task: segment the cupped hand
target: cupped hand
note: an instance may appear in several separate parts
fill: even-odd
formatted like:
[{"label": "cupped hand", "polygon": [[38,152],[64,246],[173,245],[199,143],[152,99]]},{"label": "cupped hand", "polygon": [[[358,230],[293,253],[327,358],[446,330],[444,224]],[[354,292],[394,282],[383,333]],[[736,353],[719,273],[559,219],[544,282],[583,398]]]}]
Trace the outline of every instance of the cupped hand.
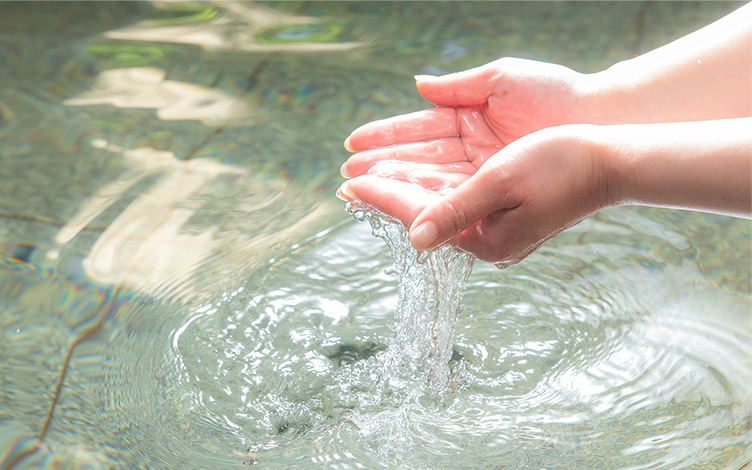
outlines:
[{"label": "cupped hand", "polygon": [[515,58],[504,58],[474,69],[440,77],[416,76],[416,85],[422,96],[438,107],[369,123],[355,130],[345,142],[346,149],[356,153],[342,166],[342,176],[351,177],[366,174],[378,161],[397,161],[440,164],[469,162],[476,169],[501,149],[517,139],[540,129],[570,123],[594,122],[597,106],[593,106],[593,82],[590,76],[581,74],[563,66]]},{"label": "cupped hand", "polygon": [[561,126],[536,132],[517,140],[496,153],[478,170],[469,162],[452,164],[380,162],[372,166],[366,174],[353,178],[341,187],[340,194],[345,199],[362,201],[400,220],[410,231],[411,242],[416,249],[422,251],[450,242],[483,260],[508,265],[518,263],[555,235],[609,204],[602,161],[588,130],[591,126]]},{"label": "cupped hand", "polygon": [[[345,142],[346,149],[355,152],[342,167],[342,175],[352,179],[340,189],[340,196],[348,200],[360,200],[400,220],[410,229],[412,244],[419,250],[429,249],[449,241],[485,260],[505,264],[514,264],[528,255],[545,241],[595,210],[591,201],[581,202],[577,207],[567,207],[567,185],[579,186],[578,192],[588,193],[590,183],[581,179],[567,180],[560,172],[569,168],[569,172],[591,174],[593,170],[571,153],[581,152],[580,148],[561,154],[551,142],[571,139],[555,137],[539,130],[570,123],[595,121],[592,80],[563,66],[520,59],[505,58],[477,68],[441,77],[416,77],[418,90],[435,108],[366,124],[353,132]],[[519,139],[529,136],[526,142]]]}]

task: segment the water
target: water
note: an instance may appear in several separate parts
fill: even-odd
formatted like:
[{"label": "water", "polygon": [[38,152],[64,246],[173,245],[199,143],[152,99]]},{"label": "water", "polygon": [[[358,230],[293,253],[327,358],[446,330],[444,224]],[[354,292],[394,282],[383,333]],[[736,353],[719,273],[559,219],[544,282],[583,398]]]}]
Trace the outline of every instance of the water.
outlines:
[{"label": "water", "polygon": [[[379,251],[365,226],[343,226],[332,240],[309,240],[307,251],[274,263],[278,269],[249,284],[268,294],[242,300],[243,292],[189,320],[173,344],[186,365],[184,380],[205,394],[186,399],[192,409],[211,418],[209,428],[226,429],[229,418],[259,464],[271,468],[337,467],[341,465],[396,468],[571,468],[580,465],[591,468],[639,468],[643,466],[702,468],[742,465],[749,442],[749,337],[742,334],[748,302],[715,294],[713,309],[702,298],[707,288],[694,271],[638,255],[628,247],[646,235],[627,235],[623,244],[588,249],[592,263],[582,263],[582,246],[573,239],[543,251],[530,266],[516,266],[500,275],[494,267],[480,263],[469,280],[465,313],[459,317],[450,366],[455,386],[436,391],[423,368],[397,363],[406,356],[388,356],[423,329],[396,336],[390,327],[401,299],[387,246]],[[605,216],[580,228],[579,236],[594,236],[599,222],[626,229],[627,225]],[[667,250],[681,239],[670,233],[651,243],[656,251]],[[648,279],[662,286],[634,290]],[[729,328],[734,312],[740,317],[739,328]],[[402,232],[396,224],[388,224],[397,241]],[[558,275],[545,275],[547,265],[556,265]],[[697,291],[691,296],[681,284],[690,282]],[[634,260],[624,265],[624,251]],[[620,263],[624,269],[608,269]]]},{"label": "water", "polygon": [[[752,438],[752,262],[751,221],[688,212],[632,207],[604,210],[556,238],[523,263],[501,272],[487,263],[475,263],[467,279],[463,311],[447,307],[444,335],[429,335],[434,319],[416,316],[420,329],[392,328],[408,294],[398,288],[401,269],[388,246],[347,215],[334,195],[345,153],[341,142],[352,128],[367,121],[426,107],[413,90],[413,74],[451,72],[487,62],[501,54],[555,61],[583,71],[598,70],[691,31],[736,7],[730,3],[322,3],[161,4],[96,2],[48,4],[0,3],[0,406],[0,469],[195,468],[539,469],[748,468]],[[413,314],[462,295],[429,285],[426,301],[410,307]],[[416,267],[418,280],[437,263],[432,257]]]},{"label": "water", "polygon": [[[471,272],[475,257],[448,245],[420,254],[412,246],[407,232],[402,224],[371,208],[363,208],[347,202],[347,210],[359,221],[367,220],[372,228],[373,234],[387,243],[395,263],[387,272],[397,276],[399,289],[397,310],[395,314],[395,322],[390,326],[395,335],[389,342],[388,359],[384,360],[387,371],[406,369],[416,371],[423,369],[428,372],[428,382],[433,389],[442,390],[450,385],[449,361],[452,357],[452,349],[456,325],[463,306],[462,302],[468,276]],[[456,388],[457,382],[452,380],[451,387]]]}]

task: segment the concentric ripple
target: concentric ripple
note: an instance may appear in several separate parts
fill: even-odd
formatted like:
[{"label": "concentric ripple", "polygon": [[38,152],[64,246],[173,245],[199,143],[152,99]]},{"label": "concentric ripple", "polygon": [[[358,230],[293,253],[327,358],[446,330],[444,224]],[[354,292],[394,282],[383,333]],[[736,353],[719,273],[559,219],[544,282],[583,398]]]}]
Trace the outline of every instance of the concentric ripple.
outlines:
[{"label": "concentric ripple", "polygon": [[675,233],[657,230],[652,238],[630,229],[636,215],[630,212],[622,224],[613,213],[585,224],[519,266],[502,271],[481,263],[470,277],[450,363],[457,390],[436,391],[423,379],[386,369],[383,357],[395,334],[388,328],[397,307],[396,280],[388,274],[391,261],[386,245],[368,235],[367,227],[347,223],[295,246],[222,300],[194,311],[171,335],[166,358],[172,358],[175,405],[235,448],[235,460],[268,468],[737,468],[749,460],[752,418],[749,328],[728,323],[749,307],[748,299],[711,290],[691,261],[691,246]]}]

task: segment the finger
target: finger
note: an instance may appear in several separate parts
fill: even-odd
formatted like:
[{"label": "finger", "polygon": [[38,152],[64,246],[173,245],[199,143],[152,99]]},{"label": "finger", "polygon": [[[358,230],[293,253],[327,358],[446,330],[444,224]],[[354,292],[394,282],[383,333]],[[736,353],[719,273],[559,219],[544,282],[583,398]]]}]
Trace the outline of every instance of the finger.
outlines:
[{"label": "finger", "polygon": [[424,164],[393,162],[380,162],[369,169],[369,174],[411,183],[418,185],[425,189],[443,194],[465,182],[475,172],[475,168],[469,162],[454,164]]},{"label": "finger", "polygon": [[416,76],[416,85],[419,92],[427,101],[439,106],[475,106],[484,104],[492,93],[499,78],[499,72],[495,61],[491,63],[475,68],[438,77],[422,75]]},{"label": "finger", "polygon": [[399,144],[459,136],[459,129],[457,123],[455,110],[450,108],[436,108],[398,116],[391,118],[368,123],[355,130],[345,141],[345,148],[351,152],[358,152],[377,147],[384,147]]},{"label": "finger", "polygon": [[370,206],[401,221],[406,227],[410,227],[416,216],[427,206],[439,199],[440,195],[430,192],[414,184],[372,175],[364,175],[347,181],[339,188],[338,195],[342,198],[349,201],[361,201]]},{"label": "finger", "polygon": [[448,138],[425,142],[421,142],[368,150],[354,154],[342,165],[341,172],[344,177],[350,177],[359,176],[367,173],[371,167],[381,161],[395,161],[429,163],[450,163],[466,161],[464,148],[460,138]]},{"label": "finger", "polygon": [[549,240],[559,234],[564,227],[559,227],[553,230],[542,227],[530,221],[538,219],[539,215],[532,215],[521,207],[493,212],[469,228],[454,237],[452,243],[464,250],[473,253],[478,259],[494,263],[501,267],[509,267],[520,262],[537,250]]},{"label": "finger", "polygon": [[417,217],[410,231],[411,243],[419,252],[439,246],[493,212],[515,208],[519,203],[509,195],[509,189],[505,183],[506,175],[501,165],[485,165],[464,183],[429,206]]}]

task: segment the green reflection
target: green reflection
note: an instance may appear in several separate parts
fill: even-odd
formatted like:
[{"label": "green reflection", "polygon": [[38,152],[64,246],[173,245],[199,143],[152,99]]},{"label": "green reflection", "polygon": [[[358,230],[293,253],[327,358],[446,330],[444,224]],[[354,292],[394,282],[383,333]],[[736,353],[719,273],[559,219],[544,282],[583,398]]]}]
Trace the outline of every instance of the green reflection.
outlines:
[{"label": "green reflection", "polygon": [[343,30],[343,23],[337,23],[335,24],[304,24],[284,25],[271,28],[260,33],[255,37],[258,43],[272,44],[279,43],[314,42],[330,42],[338,39]]},{"label": "green reflection", "polygon": [[95,44],[87,47],[87,53],[105,62],[108,68],[131,67],[144,66],[154,64],[172,58],[179,53],[178,48],[167,45],[151,45],[129,44],[118,43],[116,44],[107,43],[105,44]]},{"label": "green reflection", "polygon": [[[171,3],[159,4],[159,9],[171,16],[159,18],[156,21],[163,25],[180,25],[193,23],[210,20],[215,17],[218,12],[217,8],[201,4],[177,2]],[[176,14],[181,16],[172,16]]]}]

